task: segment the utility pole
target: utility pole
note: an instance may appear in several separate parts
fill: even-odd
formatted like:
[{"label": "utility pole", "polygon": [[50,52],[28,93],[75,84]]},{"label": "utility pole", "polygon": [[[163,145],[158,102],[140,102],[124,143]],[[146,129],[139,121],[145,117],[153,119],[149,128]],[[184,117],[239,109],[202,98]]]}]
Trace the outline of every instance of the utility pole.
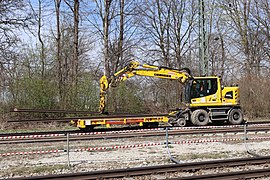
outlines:
[{"label": "utility pole", "polygon": [[208,42],[207,27],[205,15],[205,0],[199,0],[199,62],[200,74],[201,76],[204,75],[208,76],[209,74],[209,68],[208,49]]}]

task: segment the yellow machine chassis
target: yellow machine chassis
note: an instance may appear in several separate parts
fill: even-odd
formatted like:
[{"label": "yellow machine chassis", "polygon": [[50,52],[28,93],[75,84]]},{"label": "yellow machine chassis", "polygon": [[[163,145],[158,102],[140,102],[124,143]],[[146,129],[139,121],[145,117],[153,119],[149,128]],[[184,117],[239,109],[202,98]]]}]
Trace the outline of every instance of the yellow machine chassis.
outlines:
[{"label": "yellow machine chassis", "polygon": [[106,118],[106,117],[99,119],[101,118],[95,119],[83,119],[73,120],[73,124],[79,128],[83,129],[87,127],[88,126],[105,126],[108,128],[112,126],[110,125],[132,125],[130,124],[142,126],[146,124],[143,123],[168,123],[169,119],[168,117],[164,116],[153,116],[149,117],[145,116],[147,117],[139,117],[121,118]]}]

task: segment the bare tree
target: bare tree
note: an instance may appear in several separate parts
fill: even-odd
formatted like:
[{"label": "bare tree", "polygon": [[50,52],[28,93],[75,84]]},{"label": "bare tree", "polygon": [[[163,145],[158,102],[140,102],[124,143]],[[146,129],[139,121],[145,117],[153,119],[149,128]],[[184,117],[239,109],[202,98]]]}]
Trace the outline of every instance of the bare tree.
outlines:
[{"label": "bare tree", "polygon": [[[146,48],[142,48],[142,52],[145,54],[145,58],[149,62],[158,64],[162,66],[167,66],[175,68],[182,68],[193,63],[188,61],[187,55],[193,43],[192,33],[194,33],[194,27],[196,24],[195,20],[197,11],[195,1],[182,1],[174,0],[170,1],[162,0],[153,0],[151,1],[144,1],[139,10],[141,15],[139,17],[141,20],[137,22],[140,23],[140,30],[144,35],[145,39],[141,42],[146,44]],[[151,90],[158,92],[162,92],[160,95],[159,101],[166,110],[174,106],[175,107],[181,102],[180,94],[182,89],[178,83],[164,80],[157,80]],[[152,94],[157,94],[153,92]]]},{"label": "bare tree", "polygon": [[105,75],[108,77],[110,77],[110,73],[111,75],[109,64],[110,64],[109,59],[109,30],[111,19],[110,15],[111,7],[112,0],[105,0],[104,3],[104,13],[103,13],[101,8],[100,13],[100,15],[102,19],[103,23],[103,34],[104,50],[104,65]]},{"label": "bare tree", "polygon": [[63,76],[62,67],[63,69],[61,54],[61,33],[60,14],[61,0],[54,0],[55,6],[55,10],[56,16],[55,14],[56,20],[56,36],[55,38],[57,46],[56,60],[57,64],[57,70],[58,86],[60,101],[60,107],[65,106],[63,102],[64,96],[64,89]]},{"label": "bare tree", "polygon": [[1,57],[0,62],[2,67],[3,67],[5,63],[9,63],[8,61],[13,60],[9,58],[10,52],[11,50],[12,52],[12,47],[16,45],[16,44],[19,40],[19,37],[15,34],[17,34],[16,30],[18,30],[21,28],[27,28],[29,25],[32,15],[26,11],[21,11],[25,8],[26,9],[26,2],[25,4],[23,0],[17,0],[13,1],[0,1],[0,36],[1,34],[0,43],[0,49]]},{"label": "bare tree", "polygon": [[[159,63],[167,66],[171,64],[169,61],[170,58],[168,49],[170,48],[170,34],[169,30],[170,24],[170,19],[171,3],[167,1],[159,0],[155,1],[144,1],[139,10],[140,14],[139,18],[142,20],[136,22],[140,24],[140,29],[144,35],[147,47],[148,46],[152,48],[148,49],[142,49],[147,55],[147,61],[149,62],[152,57],[156,54],[158,58],[153,60],[152,62],[159,61]],[[148,50],[150,52],[145,52]],[[153,49],[152,46],[150,46],[153,45]]]},{"label": "bare tree", "polygon": [[[37,23],[37,33],[38,40],[41,45],[41,51],[39,57],[40,55],[41,69],[41,78],[44,79],[45,79],[45,68],[46,63],[45,54],[45,46],[42,34],[43,18],[42,19],[43,13],[43,6],[44,0],[38,0],[38,8],[36,11],[31,2],[31,0],[29,3],[34,15],[35,15]],[[37,35],[34,33],[32,34],[35,36]]]},{"label": "bare tree", "polygon": [[[22,0],[15,0],[13,1],[0,1],[0,93],[5,93],[12,89],[12,83],[16,81],[17,75],[16,71],[19,64],[18,59],[19,55],[17,49],[18,51],[18,43],[20,42],[20,38],[17,33],[23,30],[23,29],[27,30],[30,24],[32,26],[32,15],[26,3]],[[13,96],[14,94],[12,91],[11,93]]]},{"label": "bare tree", "polygon": [[72,7],[71,3],[66,0],[64,0],[65,2],[68,6],[72,12],[73,14],[73,21],[74,25],[73,30],[73,59],[71,62],[71,82],[72,86],[74,86],[76,87],[78,76],[79,58],[79,37],[79,0],[75,0],[73,1],[73,5]]},{"label": "bare tree", "polygon": [[231,68],[226,63],[227,58],[226,54],[226,48],[227,44],[226,43],[226,39],[228,27],[227,28],[226,23],[224,20],[224,15],[222,9],[223,8],[219,5],[217,0],[212,0],[209,2],[208,0],[207,9],[207,20],[209,25],[208,30],[208,39],[209,45],[208,43],[209,57],[209,66],[211,66],[209,69],[211,75],[218,75],[222,77],[223,79],[225,72],[226,68],[225,66],[227,66],[227,68]]},{"label": "bare tree", "polygon": [[243,56],[244,62],[242,62],[242,66],[248,74],[252,74],[253,65],[252,61],[250,47],[251,49],[251,42],[249,30],[250,28],[250,22],[251,14],[250,16],[251,5],[250,0],[239,0],[241,1],[233,0],[226,0],[222,3],[225,3],[226,5],[222,7],[225,9],[227,16],[231,19],[227,22],[229,22],[231,27],[240,39],[235,39],[234,43],[239,49],[239,51],[243,53]]},{"label": "bare tree", "polygon": [[266,77],[269,73],[270,65],[270,27],[269,23],[270,19],[270,2],[267,0],[254,0],[252,4],[252,9],[251,13],[253,18],[251,20],[253,23],[253,27],[257,27],[256,32],[256,38],[254,43],[258,42],[256,46],[257,48],[254,53],[257,53],[257,57],[258,55],[260,60],[259,63],[257,60],[257,65],[258,71],[261,71],[261,73],[266,75]]},{"label": "bare tree", "polygon": [[120,0],[119,6],[120,4],[120,10],[119,15],[120,13],[119,31],[119,36],[118,45],[116,51],[116,60],[114,64],[115,64],[113,71],[114,72],[116,72],[118,67],[119,62],[122,62],[123,60],[123,49],[124,33],[124,20],[125,16],[124,14],[125,0]]},{"label": "bare tree", "polygon": [[39,6],[38,11],[38,37],[39,41],[41,44],[41,52],[40,56],[41,64],[41,74],[42,78],[45,78],[45,47],[44,42],[42,38],[41,32],[42,24],[42,1],[40,0],[38,2],[38,8]]},{"label": "bare tree", "polygon": [[[172,48],[174,50],[176,67],[181,68],[184,66],[192,64],[193,63],[187,63],[185,59],[183,58],[189,50],[191,47],[190,41],[192,38],[192,34],[194,31],[194,27],[196,24],[196,15],[198,11],[196,8],[196,4],[194,0],[190,1],[183,1],[173,0],[172,3],[172,22],[170,26],[172,30],[171,36],[173,45]],[[191,43],[193,43],[192,40]]]}]

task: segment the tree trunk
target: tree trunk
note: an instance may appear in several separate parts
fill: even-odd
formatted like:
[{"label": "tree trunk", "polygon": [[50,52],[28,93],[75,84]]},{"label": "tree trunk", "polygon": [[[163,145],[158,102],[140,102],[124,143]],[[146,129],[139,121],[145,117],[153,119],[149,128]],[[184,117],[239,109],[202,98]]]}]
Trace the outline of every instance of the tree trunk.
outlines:
[{"label": "tree trunk", "polygon": [[57,63],[57,73],[58,85],[60,106],[62,108],[64,108],[64,104],[63,101],[64,97],[63,92],[63,84],[62,69],[61,52],[61,38],[60,21],[60,10],[61,0],[55,0],[56,18],[57,33],[56,37],[57,49],[56,59]]},{"label": "tree trunk", "polygon": [[44,43],[42,39],[41,32],[41,28],[42,24],[41,23],[42,19],[41,18],[42,8],[42,4],[41,0],[39,0],[38,4],[39,3],[38,19],[38,39],[41,44],[41,51],[40,55],[41,65],[41,76],[43,80],[45,77],[45,50]]},{"label": "tree trunk", "polygon": [[110,11],[111,0],[105,0],[105,14],[103,22],[103,27],[104,35],[103,39],[104,43],[104,65],[105,75],[108,77],[110,77],[110,66],[109,64],[110,60],[109,55],[109,31],[110,21],[109,17]]}]

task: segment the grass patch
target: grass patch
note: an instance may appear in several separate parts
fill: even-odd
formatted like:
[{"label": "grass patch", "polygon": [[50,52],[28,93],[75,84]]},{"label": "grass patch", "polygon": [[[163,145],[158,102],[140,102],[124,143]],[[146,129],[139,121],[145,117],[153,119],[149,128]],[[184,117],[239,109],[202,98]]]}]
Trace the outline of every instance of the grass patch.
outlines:
[{"label": "grass patch", "polygon": [[70,130],[78,130],[78,128],[73,126],[68,123],[57,123],[51,122],[53,123],[37,123],[33,125],[32,124],[27,126],[27,127],[9,128],[4,129],[2,128],[0,129],[0,133],[19,133],[32,132],[49,131],[53,131]]}]

